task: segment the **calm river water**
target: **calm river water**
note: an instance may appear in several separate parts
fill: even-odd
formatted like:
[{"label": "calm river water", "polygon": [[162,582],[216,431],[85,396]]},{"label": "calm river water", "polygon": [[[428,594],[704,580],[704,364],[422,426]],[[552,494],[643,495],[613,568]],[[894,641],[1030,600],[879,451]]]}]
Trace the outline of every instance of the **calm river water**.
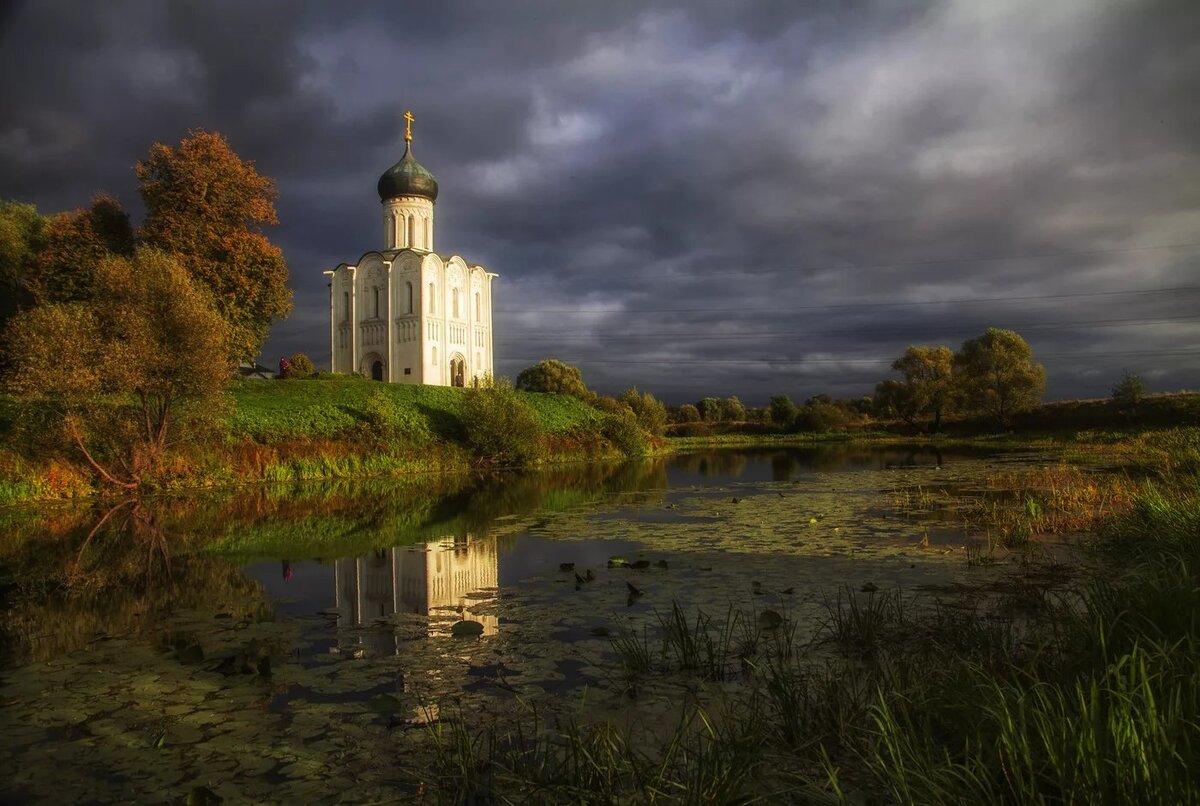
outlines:
[{"label": "calm river water", "polygon": [[0,512],[5,606],[0,689],[0,796],[2,800],[178,802],[198,789],[235,801],[365,801],[415,797],[433,730],[452,717],[485,727],[530,707],[600,718],[647,719],[670,708],[670,696],[630,704],[614,666],[613,635],[650,630],[672,605],[721,617],[734,609],[779,611],[801,636],[815,632],[829,598],[867,586],[917,591],[976,581],[989,571],[969,567],[952,507],[912,508],[924,490],[972,492],[1001,459],[976,453],[835,447],[706,451],[628,465],[584,465],[478,480],[448,478],[249,488],[100,509],[70,508]]}]

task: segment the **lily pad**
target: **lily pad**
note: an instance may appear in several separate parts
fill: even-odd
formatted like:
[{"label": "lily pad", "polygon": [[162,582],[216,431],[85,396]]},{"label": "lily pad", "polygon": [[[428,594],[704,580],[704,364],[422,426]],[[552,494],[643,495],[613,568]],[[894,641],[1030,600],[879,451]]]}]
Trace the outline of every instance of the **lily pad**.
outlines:
[{"label": "lily pad", "polygon": [[372,697],[367,701],[367,706],[373,711],[382,715],[390,715],[399,712],[403,707],[400,699],[393,695],[387,694],[380,694]]}]

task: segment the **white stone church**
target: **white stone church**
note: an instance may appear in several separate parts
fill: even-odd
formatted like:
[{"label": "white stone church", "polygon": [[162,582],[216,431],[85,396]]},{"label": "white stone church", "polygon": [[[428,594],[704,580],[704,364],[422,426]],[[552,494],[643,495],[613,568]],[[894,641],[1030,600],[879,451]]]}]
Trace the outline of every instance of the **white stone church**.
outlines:
[{"label": "white stone church", "polygon": [[376,381],[462,387],[493,373],[491,281],[497,276],[455,254],[434,252],[434,209],[439,187],[433,177],[412,155],[411,115],[406,113],[405,151],[401,160],[383,173],[378,182],[384,233],[384,249],[365,253],[354,265],[344,263],[325,273],[330,279],[330,318],[331,370],[336,373],[359,373]]}]

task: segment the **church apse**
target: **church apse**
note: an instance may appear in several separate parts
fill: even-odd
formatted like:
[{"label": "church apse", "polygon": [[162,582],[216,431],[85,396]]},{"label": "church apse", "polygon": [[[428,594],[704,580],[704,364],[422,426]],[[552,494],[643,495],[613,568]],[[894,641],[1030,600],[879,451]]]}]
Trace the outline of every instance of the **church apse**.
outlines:
[{"label": "church apse", "polygon": [[485,636],[497,634],[498,617],[485,611],[494,600],[498,581],[498,555],[495,537],[450,536],[417,546],[382,549],[362,557],[335,560],[335,599],[339,628],[354,639],[341,645],[340,650],[368,649],[374,654],[395,654],[400,648],[394,628],[363,631],[359,629],[381,620],[388,621],[396,614],[428,617],[427,634],[449,636],[451,624],[459,620],[473,620],[483,624]]}]

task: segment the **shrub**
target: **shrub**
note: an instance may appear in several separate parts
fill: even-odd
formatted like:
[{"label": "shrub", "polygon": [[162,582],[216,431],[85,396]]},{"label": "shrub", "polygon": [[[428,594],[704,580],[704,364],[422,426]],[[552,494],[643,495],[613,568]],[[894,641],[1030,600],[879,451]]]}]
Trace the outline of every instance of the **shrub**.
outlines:
[{"label": "shrub", "polygon": [[591,396],[583,380],[581,370],[577,367],[565,363],[556,359],[546,359],[519,372],[516,382],[516,388],[523,391],[543,392],[569,395],[585,401]]},{"label": "shrub", "polygon": [[287,361],[288,363],[286,373],[284,377],[291,379],[302,379],[311,377],[314,372],[314,365],[310,358],[302,352],[296,352]]},{"label": "shrub", "polygon": [[678,422],[683,423],[695,423],[700,422],[701,418],[700,412],[694,404],[684,404],[678,408]]},{"label": "shrub", "polygon": [[1121,411],[1134,412],[1145,396],[1145,384],[1137,374],[1130,372],[1126,372],[1121,381],[1112,389],[1112,400]]},{"label": "shrub", "polygon": [[619,396],[619,401],[628,407],[634,414],[639,427],[648,434],[655,436],[662,436],[665,432],[667,417],[666,407],[650,393],[639,393],[636,387],[632,387]]},{"label": "shrub", "polygon": [[519,397],[513,387],[507,381],[498,381],[494,385],[467,389],[462,400],[460,415],[467,446],[477,457],[506,465],[521,466],[532,464],[540,457],[542,428],[534,410]]},{"label": "shrub", "polygon": [[647,451],[647,443],[646,434],[638,424],[636,417],[630,409],[625,409],[621,412],[607,415],[604,420],[601,429],[602,436],[611,442],[627,456],[631,457],[644,456]]},{"label": "shrub", "polygon": [[849,415],[842,409],[835,405],[821,401],[815,400],[806,403],[798,412],[796,420],[796,426],[799,431],[821,432],[844,429],[849,421]]}]

